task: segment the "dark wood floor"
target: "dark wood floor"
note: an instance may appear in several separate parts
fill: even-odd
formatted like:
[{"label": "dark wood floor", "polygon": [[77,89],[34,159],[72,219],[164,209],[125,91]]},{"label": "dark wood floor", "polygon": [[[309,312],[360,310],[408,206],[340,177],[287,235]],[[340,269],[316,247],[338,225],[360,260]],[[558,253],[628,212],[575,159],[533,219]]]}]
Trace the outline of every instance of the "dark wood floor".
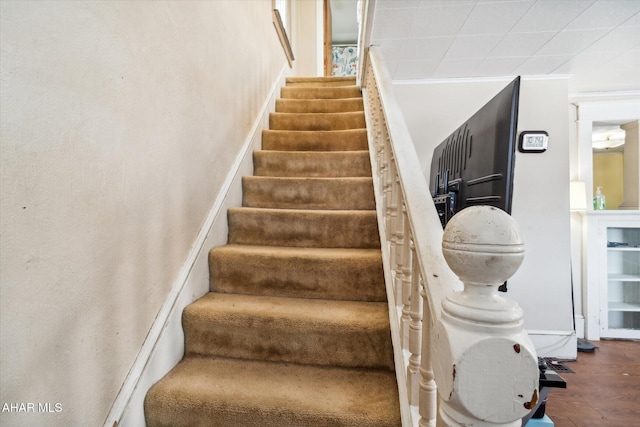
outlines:
[{"label": "dark wood floor", "polygon": [[640,426],[640,341],[622,341],[605,340],[592,342],[599,347],[592,353],[579,352],[577,362],[562,362],[576,373],[559,373],[567,383],[567,389],[553,389],[549,394],[545,412],[557,427],[625,427]]}]

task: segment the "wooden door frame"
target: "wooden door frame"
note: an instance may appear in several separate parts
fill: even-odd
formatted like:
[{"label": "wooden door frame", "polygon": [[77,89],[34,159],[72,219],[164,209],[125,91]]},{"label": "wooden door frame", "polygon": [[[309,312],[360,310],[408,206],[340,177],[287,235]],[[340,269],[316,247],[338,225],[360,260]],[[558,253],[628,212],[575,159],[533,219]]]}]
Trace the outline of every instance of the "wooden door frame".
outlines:
[{"label": "wooden door frame", "polygon": [[332,76],[332,61],[333,57],[332,48],[332,18],[331,11],[330,0],[324,0],[323,10],[324,12],[324,39],[323,43],[324,53],[324,76]]}]

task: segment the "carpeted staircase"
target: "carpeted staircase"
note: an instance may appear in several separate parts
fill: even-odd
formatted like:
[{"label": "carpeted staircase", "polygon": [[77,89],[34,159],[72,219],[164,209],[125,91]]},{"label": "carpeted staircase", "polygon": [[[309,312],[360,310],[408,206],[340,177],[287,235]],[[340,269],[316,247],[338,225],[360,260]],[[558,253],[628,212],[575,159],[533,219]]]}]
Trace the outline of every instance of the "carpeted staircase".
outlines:
[{"label": "carpeted staircase", "polygon": [[228,244],[209,251],[211,292],[184,309],[185,355],[181,362],[149,390],[144,402],[147,426],[397,426],[401,424],[374,198],[361,93],[353,78],[289,78],[270,118],[270,129],[263,132],[262,150],[254,153],[254,176],[243,177],[243,207],[228,209],[229,229]]}]

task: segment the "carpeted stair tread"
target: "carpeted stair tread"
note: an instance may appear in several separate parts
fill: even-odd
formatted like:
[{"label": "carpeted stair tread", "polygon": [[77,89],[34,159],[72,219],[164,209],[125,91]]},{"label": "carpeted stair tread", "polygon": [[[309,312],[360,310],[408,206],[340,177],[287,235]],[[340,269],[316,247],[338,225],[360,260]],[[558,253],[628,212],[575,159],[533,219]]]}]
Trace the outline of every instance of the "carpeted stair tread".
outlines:
[{"label": "carpeted stair tread", "polygon": [[262,135],[262,145],[263,150],[295,151],[349,151],[368,150],[367,135],[366,129],[350,129],[348,130],[318,131],[263,130]]},{"label": "carpeted stair tread", "polygon": [[181,314],[186,345],[183,359],[147,392],[144,404],[146,426],[296,427],[303,426],[395,427],[401,425],[398,390],[389,322],[389,309],[385,284],[362,93],[354,77],[289,77],[269,118],[269,130],[262,130],[262,150],[254,151],[254,175],[242,177],[242,207],[227,208],[228,243],[209,250],[209,293],[187,306]]},{"label": "carpeted stair tread", "polygon": [[375,203],[372,178],[360,177],[325,178],[244,176],[242,180],[243,194],[243,206],[247,207],[268,208],[293,209],[355,210],[375,210]]},{"label": "carpeted stair tread", "polygon": [[286,77],[286,86],[291,87],[301,87],[336,86],[351,86],[356,85],[356,78],[349,76],[323,76],[319,77]]},{"label": "carpeted stair tread", "polygon": [[262,177],[365,177],[372,178],[369,154],[367,150],[338,152],[328,151],[324,152],[308,151],[290,151],[260,150],[254,152],[254,175]]},{"label": "carpeted stair tread", "polygon": [[329,299],[359,301],[386,301],[381,253],[379,249],[279,247],[268,246],[228,244],[224,246],[213,248],[209,253],[210,287],[212,292],[247,294],[270,296]]},{"label": "carpeted stair tread", "polygon": [[361,302],[308,299],[209,293],[186,308],[183,315],[183,325],[185,332],[185,351],[188,356],[192,354],[320,365],[332,365],[344,367],[376,368],[393,370],[393,350],[390,344],[388,306],[383,302]]},{"label": "carpeted stair tread", "polygon": [[359,87],[354,85],[354,86],[321,87],[283,87],[281,90],[281,98],[285,99],[327,99],[350,98],[355,98],[363,96]]},{"label": "carpeted stair tread", "polygon": [[316,131],[348,130],[349,129],[364,129],[366,126],[364,112],[317,113],[270,113],[270,129],[275,130]]},{"label": "carpeted stair tread", "polygon": [[228,209],[229,229],[228,243],[242,245],[256,245],[325,248],[362,248],[367,249],[380,247],[376,210],[307,210],[240,207]]},{"label": "carpeted stair tread", "polygon": [[218,358],[186,357],[167,376],[151,388],[145,400],[148,427],[171,426],[191,426],[226,427],[231,426],[254,427],[316,426],[385,427],[400,426],[399,407],[395,375],[390,371],[336,368]]},{"label": "carpeted stair tread", "polygon": [[363,98],[343,98],[341,99],[277,99],[276,104],[275,111],[281,113],[330,113],[364,111]]}]

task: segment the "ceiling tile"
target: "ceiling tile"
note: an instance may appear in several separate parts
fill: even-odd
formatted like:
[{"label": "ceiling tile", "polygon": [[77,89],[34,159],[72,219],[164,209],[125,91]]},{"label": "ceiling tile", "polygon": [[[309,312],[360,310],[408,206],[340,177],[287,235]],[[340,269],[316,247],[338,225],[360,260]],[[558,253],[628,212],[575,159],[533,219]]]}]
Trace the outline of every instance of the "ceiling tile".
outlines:
[{"label": "ceiling tile", "polygon": [[506,34],[520,18],[530,9],[534,2],[532,1],[520,1],[518,2],[494,2],[481,4],[477,4],[473,9],[469,17],[460,31],[460,34],[466,35],[479,34]]},{"label": "ceiling tile", "polygon": [[522,75],[541,75],[548,74],[568,61],[573,57],[570,55],[559,55],[555,56],[539,56],[531,57],[524,62],[516,71],[517,74]]},{"label": "ceiling tile", "polygon": [[387,69],[392,80],[395,78],[394,75],[397,68],[398,62],[399,61],[385,61],[385,63],[387,67]]},{"label": "ceiling tile", "polygon": [[[423,8],[437,6],[447,5],[451,5],[452,4],[452,0],[420,0],[420,4],[419,7]],[[458,4],[475,4],[477,0],[453,0]]]},{"label": "ceiling tile", "polygon": [[552,31],[558,31],[564,28],[568,23],[572,21],[585,10],[589,7],[592,1],[578,0],[546,0],[546,1],[537,1],[514,27],[511,32],[529,32]]},{"label": "ceiling tile", "polygon": [[407,39],[402,52],[402,59],[407,60],[419,60],[438,61],[442,59],[454,40],[454,37],[431,37],[429,38],[423,38]]},{"label": "ceiling tile", "polygon": [[604,36],[610,30],[604,29],[592,29],[590,30],[572,30],[562,31],[557,34],[536,52],[535,55],[544,55],[542,56],[552,55],[577,54]]},{"label": "ceiling tile", "polygon": [[593,54],[594,53],[622,52],[640,45],[640,27],[626,27],[624,28],[618,28],[613,30],[592,44],[583,51],[583,53]]},{"label": "ceiling tile", "polygon": [[565,29],[569,30],[576,29],[613,28],[621,24],[634,14],[640,12],[640,1],[618,0],[608,0],[604,1],[600,0],[594,3],[586,10],[567,25]]},{"label": "ceiling tile", "polygon": [[415,9],[393,9],[387,10],[375,9],[374,24],[375,31],[374,38],[378,39],[397,38],[405,38],[408,36],[407,29],[410,28],[414,18],[415,13]]},{"label": "ceiling tile", "polygon": [[475,76],[474,69],[484,60],[481,58],[474,58],[472,59],[459,59],[445,60],[441,61],[434,73],[433,76],[437,78],[451,78],[462,77]]},{"label": "ceiling tile", "polygon": [[388,9],[409,8],[415,8],[419,6],[420,0],[377,0],[375,4],[376,9]]},{"label": "ceiling tile", "polygon": [[588,70],[597,68],[609,62],[620,55],[616,53],[602,53],[600,54],[580,54],[575,56],[567,62],[554,70],[555,73],[566,74],[571,74],[582,73]]},{"label": "ceiling tile", "polygon": [[[636,72],[639,79],[640,77],[640,46],[625,52],[624,54],[618,56],[607,64],[626,69],[634,69]],[[638,87],[640,88],[640,84]]]},{"label": "ceiling tile", "polygon": [[492,35],[458,36],[454,40],[446,54],[445,58],[448,59],[475,58],[486,56],[496,45],[503,36],[494,34]]},{"label": "ceiling tile", "polygon": [[620,25],[621,28],[628,27],[640,27],[640,12],[634,15],[625,21]]},{"label": "ceiling tile", "polygon": [[574,76],[571,81],[571,90],[577,92],[610,91],[637,91],[640,87],[640,49],[634,49],[623,55],[619,55],[612,60],[596,68],[585,70]]},{"label": "ceiling tile", "polygon": [[428,78],[432,76],[434,71],[438,65],[438,62],[434,61],[402,61],[398,63],[392,78],[398,80],[419,79]]},{"label": "ceiling tile", "polygon": [[524,57],[504,57],[488,58],[478,65],[474,71],[474,74],[478,76],[503,76],[514,75],[514,71],[527,60],[528,57],[522,56]]},{"label": "ceiling tile", "polygon": [[383,55],[391,66],[393,79],[420,79],[559,74],[573,74],[568,86],[572,92],[622,90],[640,90],[640,0],[378,0],[371,39],[381,46]]},{"label": "ceiling tile", "polygon": [[415,37],[432,37],[452,35],[456,35],[464,23],[471,10],[473,9],[473,4],[469,3],[449,2],[443,5],[424,7],[411,11],[416,15],[408,35]]},{"label": "ceiling tile", "polygon": [[383,56],[386,61],[395,61],[403,59],[402,54],[404,46],[407,42],[411,42],[411,40],[405,39],[387,39],[384,40],[372,42],[372,44],[379,45],[382,51]]},{"label": "ceiling tile", "polygon": [[531,55],[539,49],[557,33],[554,32],[540,32],[536,33],[511,33],[506,35],[489,54],[490,57],[528,56]]}]

